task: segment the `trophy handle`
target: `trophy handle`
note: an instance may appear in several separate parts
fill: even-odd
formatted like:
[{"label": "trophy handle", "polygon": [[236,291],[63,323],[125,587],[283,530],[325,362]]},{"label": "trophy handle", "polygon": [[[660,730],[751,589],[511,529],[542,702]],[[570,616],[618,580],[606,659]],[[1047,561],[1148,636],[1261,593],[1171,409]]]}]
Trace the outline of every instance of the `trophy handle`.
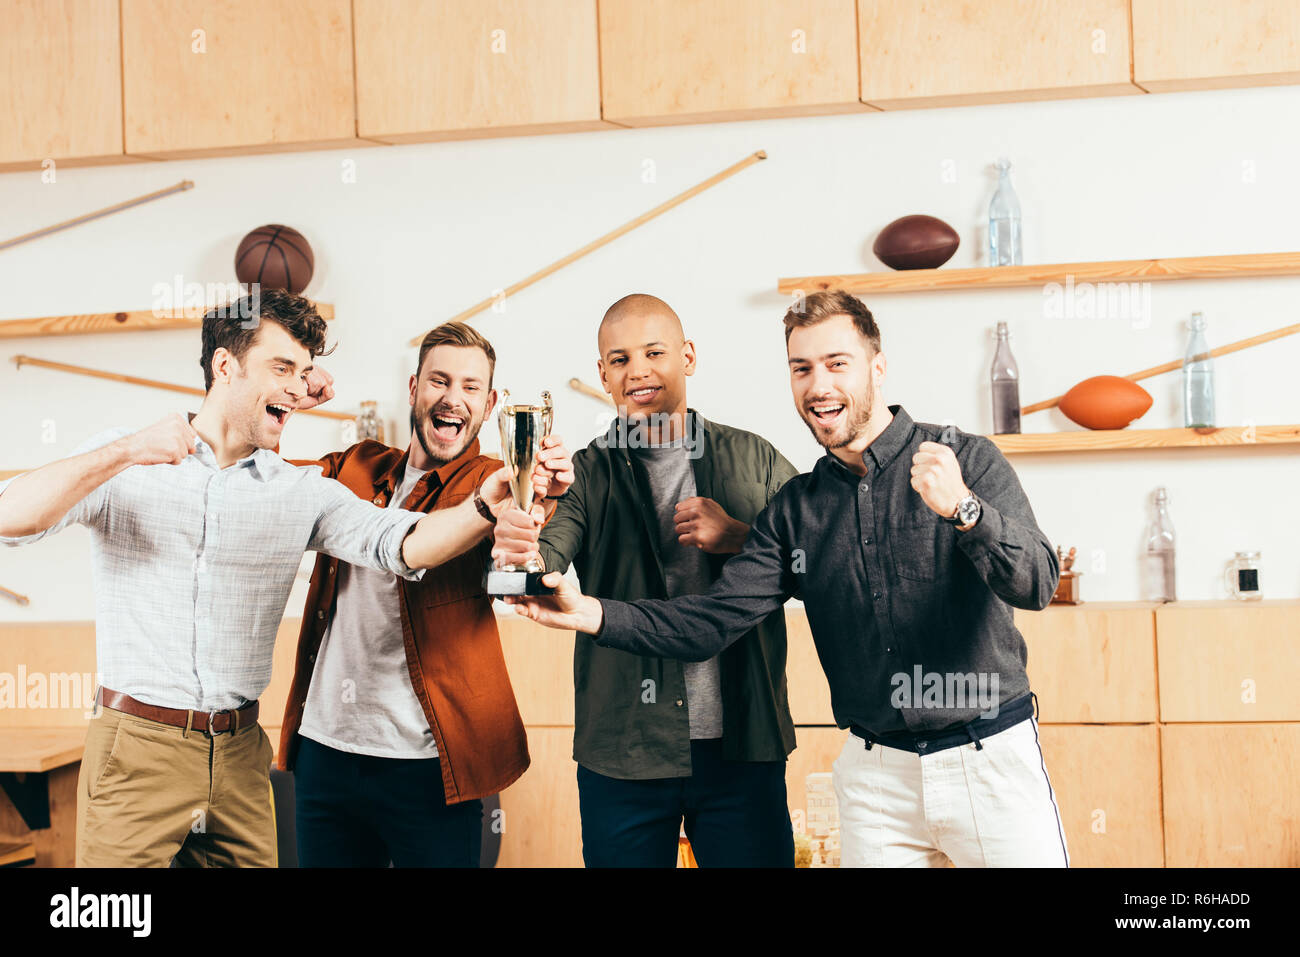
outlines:
[{"label": "trophy handle", "polygon": [[550,391],[543,391],[541,395],[544,409],[541,416],[543,437],[551,433],[554,414],[552,398]]}]

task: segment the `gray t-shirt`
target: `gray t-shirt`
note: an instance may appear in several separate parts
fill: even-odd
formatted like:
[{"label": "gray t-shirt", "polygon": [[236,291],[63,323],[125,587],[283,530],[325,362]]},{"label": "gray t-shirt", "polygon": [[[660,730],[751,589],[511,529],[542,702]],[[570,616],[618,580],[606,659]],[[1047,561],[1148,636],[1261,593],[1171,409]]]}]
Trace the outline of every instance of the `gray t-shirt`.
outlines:
[{"label": "gray t-shirt", "polygon": [[[346,752],[388,758],[433,758],[438,754],[429,724],[412,686],[407,663],[396,576],[341,562],[335,613],[319,648],[299,733],[323,745]],[[388,506],[398,509],[425,473],[408,467]]]},{"label": "gray t-shirt", "polygon": [[[645,469],[659,522],[660,552],[669,597],[703,593],[711,584],[707,555],[698,547],[679,544],[675,524],[675,505],[697,494],[694,475],[688,452],[679,438],[674,443],[634,449],[634,453]],[[713,739],[723,736],[723,718],[719,662],[716,656],[708,661],[683,663],[691,739]]]}]

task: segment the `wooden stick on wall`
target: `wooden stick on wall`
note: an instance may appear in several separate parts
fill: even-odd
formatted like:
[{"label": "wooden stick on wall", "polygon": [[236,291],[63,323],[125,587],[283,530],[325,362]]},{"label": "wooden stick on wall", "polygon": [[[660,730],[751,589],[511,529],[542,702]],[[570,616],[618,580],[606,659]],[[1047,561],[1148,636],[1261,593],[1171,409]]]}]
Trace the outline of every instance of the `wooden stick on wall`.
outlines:
[{"label": "wooden stick on wall", "polygon": [[575,391],[593,398],[612,406],[615,404],[611,397],[607,394],[575,377],[569,380],[569,387]]},{"label": "wooden stick on wall", "polygon": [[[653,219],[750,166],[767,158],[766,151],[759,150],[744,159],[648,211],[540,270],[506,288],[503,292],[503,297],[508,297]],[[498,296],[492,296],[452,317],[451,321],[464,321],[491,306],[498,300]],[[409,346],[418,346],[423,338],[423,334],[410,340]]]},{"label": "wooden stick on wall", "polygon": [[[170,383],[84,367],[39,359],[22,355],[13,357],[17,366],[29,365],[53,370],[140,386],[170,391],[200,397],[206,394],[201,389]],[[345,421],[353,421],[358,417],[353,414],[335,412],[314,408],[293,414],[316,416]]]},{"label": "wooden stick on wall", "polygon": [[[1258,345],[1293,334],[1300,333],[1300,323],[1257,335],[1210,350],[1203,354],[1192,357],[1196,360],[1220,356]],[[1133,381],[1137,381],[1181,368],[1185,360],[1177,359],[1121,377]],[[1053,398],[1022,407],[1021,414],[1025,415],[1057,406],[1064,396],[1060,395]]]},{"label": "wooden stick on wall", "polygon": [[10,598],[20,605],[29,605],[30,599],[26,596],[18,593],[0,585],[0,593]]},{"label": "wooden stick on wall", "polygon": [[147,194],[89,213],[0,242],[1,250],[100,218],[179,192],[185,191],[194,187],[194,182],[185,180],[170,187]]}]

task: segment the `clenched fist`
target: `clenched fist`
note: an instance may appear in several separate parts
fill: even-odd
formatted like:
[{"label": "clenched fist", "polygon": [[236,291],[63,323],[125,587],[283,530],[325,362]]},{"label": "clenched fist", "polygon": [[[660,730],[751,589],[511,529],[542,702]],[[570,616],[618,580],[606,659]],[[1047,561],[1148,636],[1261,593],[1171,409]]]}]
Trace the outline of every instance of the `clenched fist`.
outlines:
[{"label": "clenched fist", "polygon": [[178,464],[195,451],[198,435],[183,415],[174,412],[153,425],[126,438],[133,463],[139,465]]},{"label": "clenched fist", "polygon": [[749,526],[730,517],[716,501],[703,497],[692,497],[675,504],[675,529],[680,544],[693,546],[712,554],[734,554],[739,552],[748,533]]},{"label": "clenched fist", "polygon": [[971,494],[964,481],[954,451],[950,446],[930,441],[922,442],[912,460],[911,485],[921,496],[926,505],[943,518],[953,517],[961,500]]}]

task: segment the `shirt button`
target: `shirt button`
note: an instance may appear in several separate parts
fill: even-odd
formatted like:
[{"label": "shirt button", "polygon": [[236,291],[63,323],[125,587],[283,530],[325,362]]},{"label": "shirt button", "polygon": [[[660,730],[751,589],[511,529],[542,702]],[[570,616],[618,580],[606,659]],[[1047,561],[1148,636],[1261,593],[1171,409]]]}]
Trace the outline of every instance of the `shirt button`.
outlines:
[{"label": "shirt button", "polygon": [[675,703],[676,703],[676,706],[681,707],[684,703],[682,699],[677,699]]},{"label": "shirt button", "polygon": [[882,593],[878,591],[873,593],[873,599],[878,600],[882,599]]},{"label": "shirt button", "polygon": [[323,620],[325,617],[325,610],[317,610],[316,616],[318,620]]},{"label": "shirt button", "polygon": [[315,654],[311,654],[310,656],[309,654],[309,663],[313,663],[315,660],[316,656]]},{"label": "shirt button", "polygon": [[873,539],[870,537],[868,537],[864,539],[864,544],[868,545],[872,544]]},{"label": "shirt button", "polygon": [[869,491],[870,486],[866,483],[860,484],[860,491],[866,492]]},{"label": "shirt button", "polygon": [[917,744],[918,750],[924,751],[927,747],[927,742],[923,741],[918,741]]},{"label": "shirt button", "polygon": [[892,647],[888,647],[885,649],[887,653],[892,653],[894,649]]},{"label": "shirt button", "polygon": [[379,494],[373,500],[374,505],[384,505],[384,498],[382,494]]}]

